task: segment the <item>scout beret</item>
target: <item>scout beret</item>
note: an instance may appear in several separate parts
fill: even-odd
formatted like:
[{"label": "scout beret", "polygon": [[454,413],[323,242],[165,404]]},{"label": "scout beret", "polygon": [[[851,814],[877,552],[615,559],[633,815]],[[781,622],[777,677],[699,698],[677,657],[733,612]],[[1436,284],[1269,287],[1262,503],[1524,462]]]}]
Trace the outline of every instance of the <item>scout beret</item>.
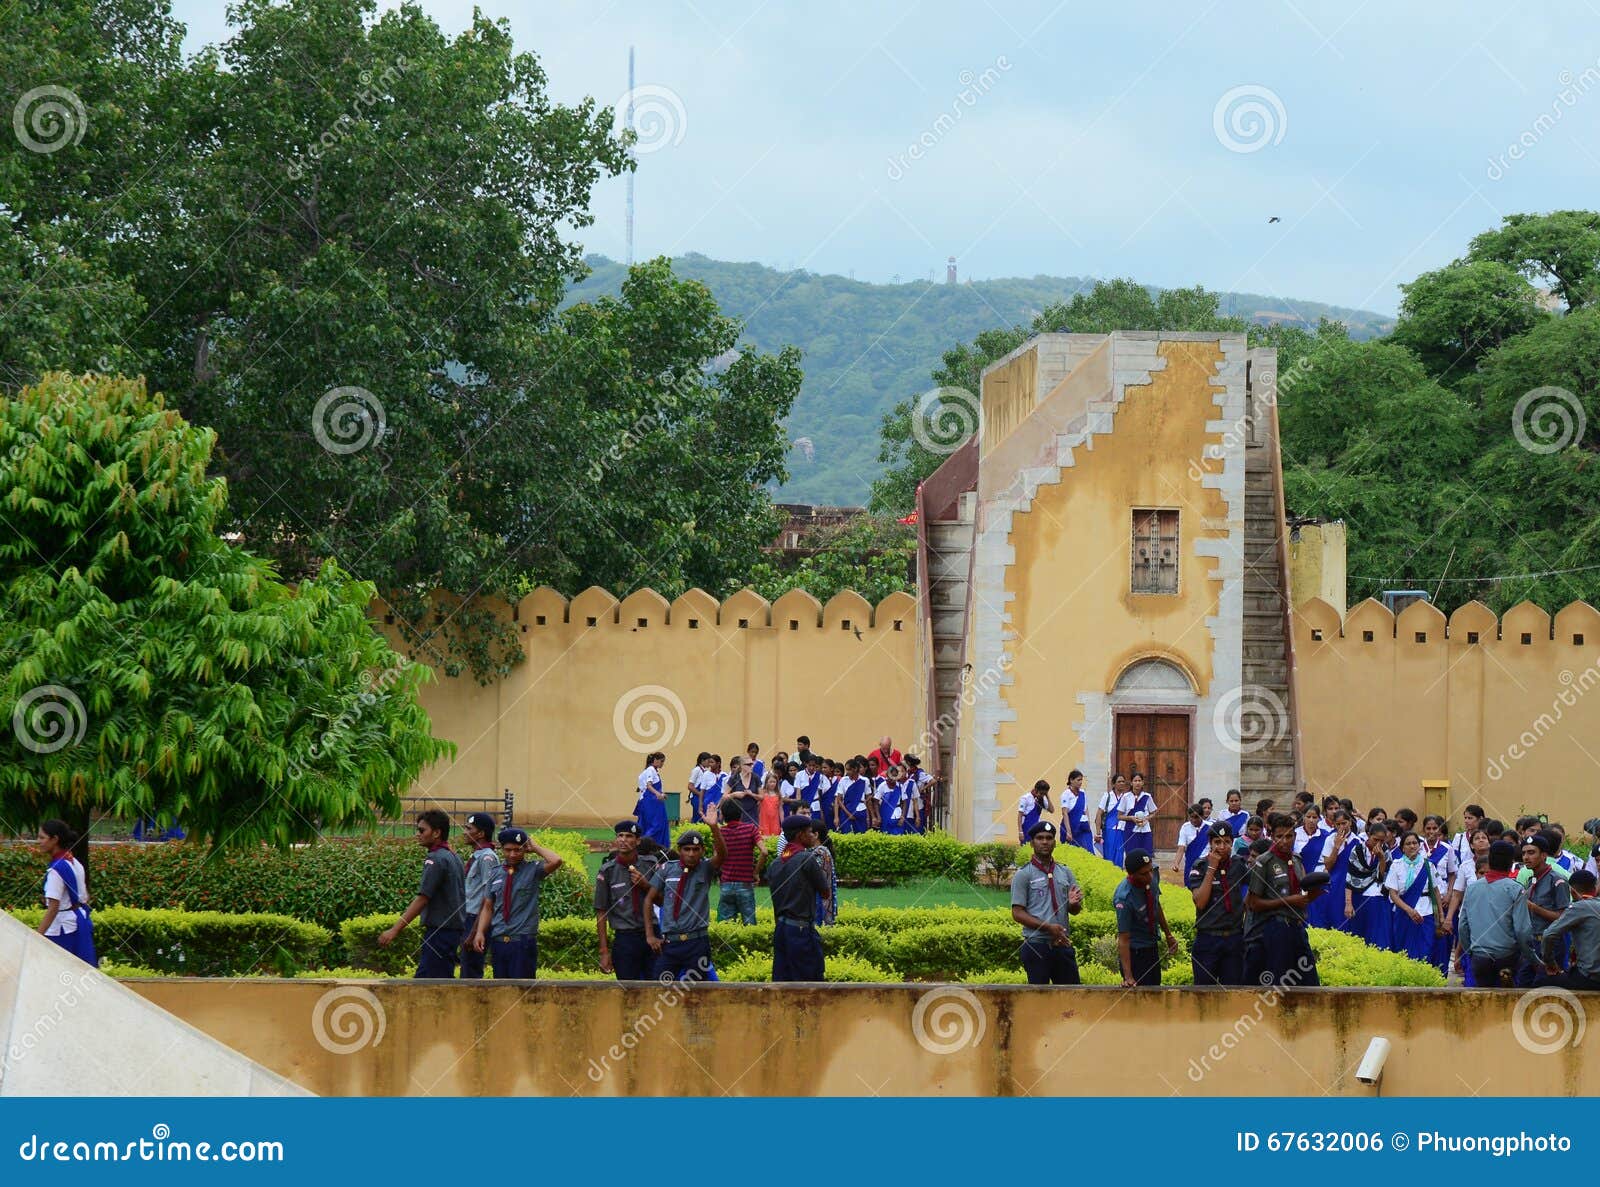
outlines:
[{"label": "scout beret", "polygon": [[1152,864],[1152,858],[1150,854],[1142,850],[1135,850],[1125,855],[1124,866],[1126,872],[1131,874],[1143,870]]},{"label": "scout beret", "polygon": [[639,836],[641,831],[637,822],[632,820],[618,822],[614,827],[614,834],[619,836],[622,835],[630,835]]},{"label": "scout beret", "polygon": [[1523,845],[1533,845],[1539,848],[1547,855],[1551,854],[1555,849],[1549,834],[1542,832],[1537,832],[1524,839]]},{"label": "scout beret", "polygon": [[704,839],[698,831],[694,830],[687,830],[678,839],[679,849],[687,845],[689,846],[704,847]]},{"label": "scout beret", "polygon": [[465,823],[482,834],[489,835],[494,834],[496,822],[493,816],[483,812],[477,812],[468,816]]},{"label": "scout beret", "polygon": [[799,815],[791,815],[782,821],[782,832],[786,839],[792,840],[799,832],[815,828],[815,823],[809,816]]},{"label": "scout beret", "polygon": [[1209,835],[1211,839],[1230,839],[1234,836],[1231,826],[1225,822],[1220,821],[1211,825]]},{"label": "scout beret", "polygon": [[1519,852],[1516,846],[1512,842],[1502,839],[1490,843],[1489,856],[1492,869],[1497,858],[1508,868],[1519,857]]},{"label": "scout beret", "polygon": [[1029,830],[1028,835],[1029,839],[1042,833],[1049,835],[1054,836],[1056,831],[1055,826],[1049,820],[1040,820]]},{"label": "scout beret", "polygon": [[508,827],[500,830],[498,834],[498,841],[502,844],[513,844],[526,845],[528,841],[528,834],[520,828]]}]

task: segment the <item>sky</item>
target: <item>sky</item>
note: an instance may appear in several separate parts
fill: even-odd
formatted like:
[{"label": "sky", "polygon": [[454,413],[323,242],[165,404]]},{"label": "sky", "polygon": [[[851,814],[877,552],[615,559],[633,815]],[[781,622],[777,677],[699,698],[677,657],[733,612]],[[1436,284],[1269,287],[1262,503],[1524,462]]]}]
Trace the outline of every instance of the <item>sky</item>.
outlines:
[{"label": "sky", "polygon": [[[1472,0],[1427,4],[1269,0],[1265,3],[874,2],[489,1],[481,10],[509,22],[518,48],[541,58],[554,99],[625,103],[628,45],[636,47],[636,258],[689,252],[881,281],[939,275],[953,254],[962,277],[1087,275],[1310,299],[1392,314],[1403,282],[1462,255],[1470,239],[1508,213],[1596,206],[1600,182],[1600,12],[1593,0],[1521,8]],[[626,254],[624,181],[612,178],[594,191],[595,223],[576,236],[586,249],[620,259]],[[213,0],[174,0],[192,48],[227,37],[221,5]],[[471,3],[423,0],[422,6],[450,33],[469,25]]]}]

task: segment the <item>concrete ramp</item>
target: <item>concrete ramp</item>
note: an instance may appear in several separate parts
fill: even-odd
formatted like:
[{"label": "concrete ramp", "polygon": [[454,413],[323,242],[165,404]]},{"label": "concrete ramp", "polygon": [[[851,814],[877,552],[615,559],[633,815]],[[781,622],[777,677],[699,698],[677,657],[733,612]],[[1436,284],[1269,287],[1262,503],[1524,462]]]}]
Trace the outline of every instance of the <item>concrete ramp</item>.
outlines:
[{"label": "concrete ramp", "polygon": [[6,913],[0,912],[0,1059],[0,1097],[77,1095],[92,1096],[269,1096],[312,1095],[214,1039],[78,960]]}]

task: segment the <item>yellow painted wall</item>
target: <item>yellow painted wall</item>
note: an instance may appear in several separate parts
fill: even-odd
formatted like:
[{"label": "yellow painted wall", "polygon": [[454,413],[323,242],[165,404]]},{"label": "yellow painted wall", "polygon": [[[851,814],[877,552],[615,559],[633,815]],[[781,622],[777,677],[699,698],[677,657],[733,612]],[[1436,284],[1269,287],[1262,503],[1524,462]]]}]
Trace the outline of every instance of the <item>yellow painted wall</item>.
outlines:
[{"label": "yellow painted wall", "polygon": [[858,593],[842,592],[824,607],[808,594],[793,591],[771,605],[747,589],[719,604],[703,591],[691,590],[671,604],[647,589],[619,603],[606,591],[591,588],[568,602],[552,590],[540,589],[520,602],[515,624],[527,657],[507,678],[483,688],[470,678],[440,677],[421,692],[437,734],[458,744],[457,758],[427,770],[411,794],[495,798],[508,786],[515,794],[519,822],[590,826],[630,815],[644,754],[658,748],[668,755],[662,779],[667,791],[681,791],[699,750],[719,752],[725,761],[754,739],[766,759],[777,748],[793,751],[796,734],[807,733],[819,753],[840,759],[872,749],[886,732],[903,751],[915,748],[919,697],[914,600],[897,593],[872,608]]},{"label": "yellow painted wall", "polygon": [[1397,617],[1373,600],[1350,609],[1341,632],[1338,613],[1317,599],[1296,608],[1294,621],[1300,715],[1308,789],[1319,796],[1331,791],[1352,798],[1360,808],[1423,809],[1422,780],[1448,780],[1451,815],[1471,801],[1508,824],[1523,812],[1544,812],[1575,832],[1600,810],[1592,789],[1600,761],[1600,612],[1582,602],[1572,603],[1554,617],[1526,602],[1499,619],[1478,602],[1459,608],[1448,619],[1428,603],[1414,603]]},{"label": "yellow painted wall", "polygon": [[[1116,414],[1114,433],[1097,438],[1092,449],[1079,451],[1059,483],[1039,487],[1028,513],[1016,515],[1010,539],[1016,562],[1007,569],[1007,590],[1017,595],[1009,607],[1018,641],[1005,698],[1018,720],[1001,724],[997,745],[1017,747],[1015,757],[1000,758],[1000,771],[1011,774],[1019,790],[1044,777],[1057,787],[1085,757],[1073,724],[1082,720],[1083,708],[1073,699],[1079,688],[1108,693],[1124,667],[1144,657],[1161,656],[1187,670],[1203,698],[1212,680],[1212,640],[1204,619],[1217,613],[1221,582],[1211,576],[1216,560],[1194,554],[1195,538],[1227,538],[1227,504],[1218,490],[1202,486],[1191,463],[1220,435],[1206,432],[1206,421],[1217,416],[1211,385],[1223,356],[1216,342],[1179,341],[1159,346],[1167,365],[1146,386],[1130,386]],[[1180,513],[1180,572],[1177,596],[1131,594],[1131,510],[1135,508],[1176,508]],[[1009,832],[1015,820],[1015,798],[1003,800],[993,820]]]},{"label": "yellow painted wall", "polygon": [[1290,591],[1293,603],[1297,605],[1317,597],[1334,607],[1346,606],[1346,525],[1341,521],[1319,524],[1305,524],[1294,530],[1288,545]]},{"label": "yellow painted wall", "polygon": [[[1352,1076],[1371,1037],[1384,1036],[1393,1044],[1381,1086],[1384,1096],[1436,1095],[1486,1090],[1505,1097],[1600,1094],[1600,1064],[1574,1045],[1540,1055],[1512,1040],[1517,993],[1494,991],[1330,989],[1269,994],[1241,990],[979,987],[907,985],[796,987],[766,985],[674,986],[541,982],[537,984],[188,980],[128,981],[138,993],[224,1043],[320,1095],[892,1096],[1273,1095],[1373,1095]],[[1492,1066],[1460,1068],[1462,1083],[1441,1066],[1438,1054],[1456,1049],[1461,1035],[1498,1035]],[[340,1027],[327,1026],[337,1008]]]},{"label": "yellow painted wall", "polygon": [[985,455],[993,450],[1033,412],[1036,400],[1037,374],[1037,354],[1032,351],[1025,351],[996,367],[985,376],[981,395],[984,436],[980,447]]}]

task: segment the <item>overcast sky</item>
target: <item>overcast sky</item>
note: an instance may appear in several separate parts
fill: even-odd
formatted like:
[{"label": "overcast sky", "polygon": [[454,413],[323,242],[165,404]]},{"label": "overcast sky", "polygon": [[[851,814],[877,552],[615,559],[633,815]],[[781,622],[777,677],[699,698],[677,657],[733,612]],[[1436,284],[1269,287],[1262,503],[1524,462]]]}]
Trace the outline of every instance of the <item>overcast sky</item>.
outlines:
[{"label": "overcast sky", "polygon": [[[1259,4],[831,2],[486,2],[484,12],[509,19],[518,47],[541,57],[556,98],[620,103],[627,89],[627,46],[636,45],[641,164],[636,179],[636,257],[686,252],[879,279],[924,277],[956,255],[962,276],[1129,275],[1147,283],[1245,290],[1392,312],[1399,283],[1462,254],[1469,239],[1507,213],[1600,205],[1600,12],[1585,0],[1530,14],[1504,2],[1415,4],[1301,1]],[[598,188],[586,249],[624,256],[624,185],[619,179]],[[216,0],[175,0],[193,47],[227,35]],[[471,3],[425,0],[422,6],[452,33],[469,23]]]}]

